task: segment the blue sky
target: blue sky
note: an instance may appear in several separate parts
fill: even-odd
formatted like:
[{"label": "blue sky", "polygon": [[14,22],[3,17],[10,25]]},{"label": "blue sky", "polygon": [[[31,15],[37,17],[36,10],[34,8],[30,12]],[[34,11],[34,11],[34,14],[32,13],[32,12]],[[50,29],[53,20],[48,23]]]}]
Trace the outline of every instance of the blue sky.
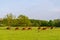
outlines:
[{"label": "blue sky", "polygon": [[5,17],[6,14],[11,13],[16,16],[20,15],[21,14],[25,15],[32,19],[37,19],[46,20],[59,19],[60,19],[60,0],[0,0],[0,18]]}]

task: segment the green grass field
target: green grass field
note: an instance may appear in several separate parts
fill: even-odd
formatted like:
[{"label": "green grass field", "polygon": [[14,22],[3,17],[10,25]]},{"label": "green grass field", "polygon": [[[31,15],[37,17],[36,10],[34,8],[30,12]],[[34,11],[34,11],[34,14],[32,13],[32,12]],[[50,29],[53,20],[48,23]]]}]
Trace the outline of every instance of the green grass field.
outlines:
[{"label": "green grass field", "polygon": [[52,29],[44,30],[40,30],[40,32],[38,32],[37,28],[33,28],[32,30],[7,30],[2,28],[2,30],[0,27],[0,40],[60,40],[60,28],[56,28],[51,30]]}]

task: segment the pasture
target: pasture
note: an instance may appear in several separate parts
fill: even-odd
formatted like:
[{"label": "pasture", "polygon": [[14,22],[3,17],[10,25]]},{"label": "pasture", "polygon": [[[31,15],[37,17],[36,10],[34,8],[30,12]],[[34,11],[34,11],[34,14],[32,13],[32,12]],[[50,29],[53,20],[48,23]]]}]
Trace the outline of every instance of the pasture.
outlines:
[{"label": "pasture", "polygon": [[52,29],[43,30],[39,30],[39,33],[37,29],[38,28],[33,27],[35,28],[32,28],[32,30],[20,30],[22,29],[18,30],[14,30],[14,28],[13,28],[10,30],[8,30],[4,28],[0,28],[0,40],[60,40],[60,28],[55,28],[51,30]]}]

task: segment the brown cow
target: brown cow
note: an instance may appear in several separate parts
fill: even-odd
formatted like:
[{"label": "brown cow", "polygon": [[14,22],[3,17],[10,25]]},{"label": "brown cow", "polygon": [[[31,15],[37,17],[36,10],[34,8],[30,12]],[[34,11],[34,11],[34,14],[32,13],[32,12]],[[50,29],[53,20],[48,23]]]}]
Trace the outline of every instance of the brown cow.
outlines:
[{"label": "brown cow", "polygon": [[15,30],[19,30],[18,26],[17,28],[16,26]]},{"label": "brown cow", "polygon": [[26,30],[26,28],[22,28],[22,30]]},{"label": "brown cow", "polygon": [[33,29],[29,27],[28,30],[29,30]]},{"label": "brown cow", "polygon": [[46,30],[48,28],[42,28],[42,30]]},{"label": "brown cow", "polygon": [[39,30],[42,28],[38,27],[38,31]]},{"label": "brown cow", "polygon": [[10,27],[5,28],[8,30],[10,30]]},{"label": "brown cow", "polygon": [[53,27],[50,27],[50,29],[53,29]]},{"label": "brown cow", "polygon": [[38,33],[40,31],[41,27],[38,27]]}]

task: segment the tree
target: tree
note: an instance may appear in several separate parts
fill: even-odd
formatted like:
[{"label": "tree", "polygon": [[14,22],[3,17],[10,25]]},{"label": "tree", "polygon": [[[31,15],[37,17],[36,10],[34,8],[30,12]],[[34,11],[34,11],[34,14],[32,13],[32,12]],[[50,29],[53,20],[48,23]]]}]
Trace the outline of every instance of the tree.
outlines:
[{"label": "tree", "polygon": [[18,25],[18,20],[17,19],[13,19],[11,23],[11,26],[15,27],[20,25]]},{"label": "tree", "polygon": [[13,18],[13,17],[12,13],[8,14],[7,14],[5,18],[7,21],[8,26],[12,26],[11,25]]},{"label": "tree", "polygon": [[54,21],[50,20],[49,19],[48,26],[54,26],[53,22]]},{"label": "tree", "polygon": [[48,26],[48,21],[44,20],[41,20],[41,26]]},{"label": "tree", "polygon": [[0,19],[0,26],[4,26],[3,23],[3,19],[1,17]]},{"label": "tree", "polygon": [[55,19],[54,22],[54,26],[59,27],[60,27],[60,19]]},{"label": "tree", "polygon": [[31,23],[28,17],[24,15],[19,15],[18,18],[20,26],[30,26],[31,24]]},{"label": "tree", "polygon": [[41,24],[40,20],[30,19],[30,20],[32,24],[32,26],[36,26],[40,27],[41,25]]}]

